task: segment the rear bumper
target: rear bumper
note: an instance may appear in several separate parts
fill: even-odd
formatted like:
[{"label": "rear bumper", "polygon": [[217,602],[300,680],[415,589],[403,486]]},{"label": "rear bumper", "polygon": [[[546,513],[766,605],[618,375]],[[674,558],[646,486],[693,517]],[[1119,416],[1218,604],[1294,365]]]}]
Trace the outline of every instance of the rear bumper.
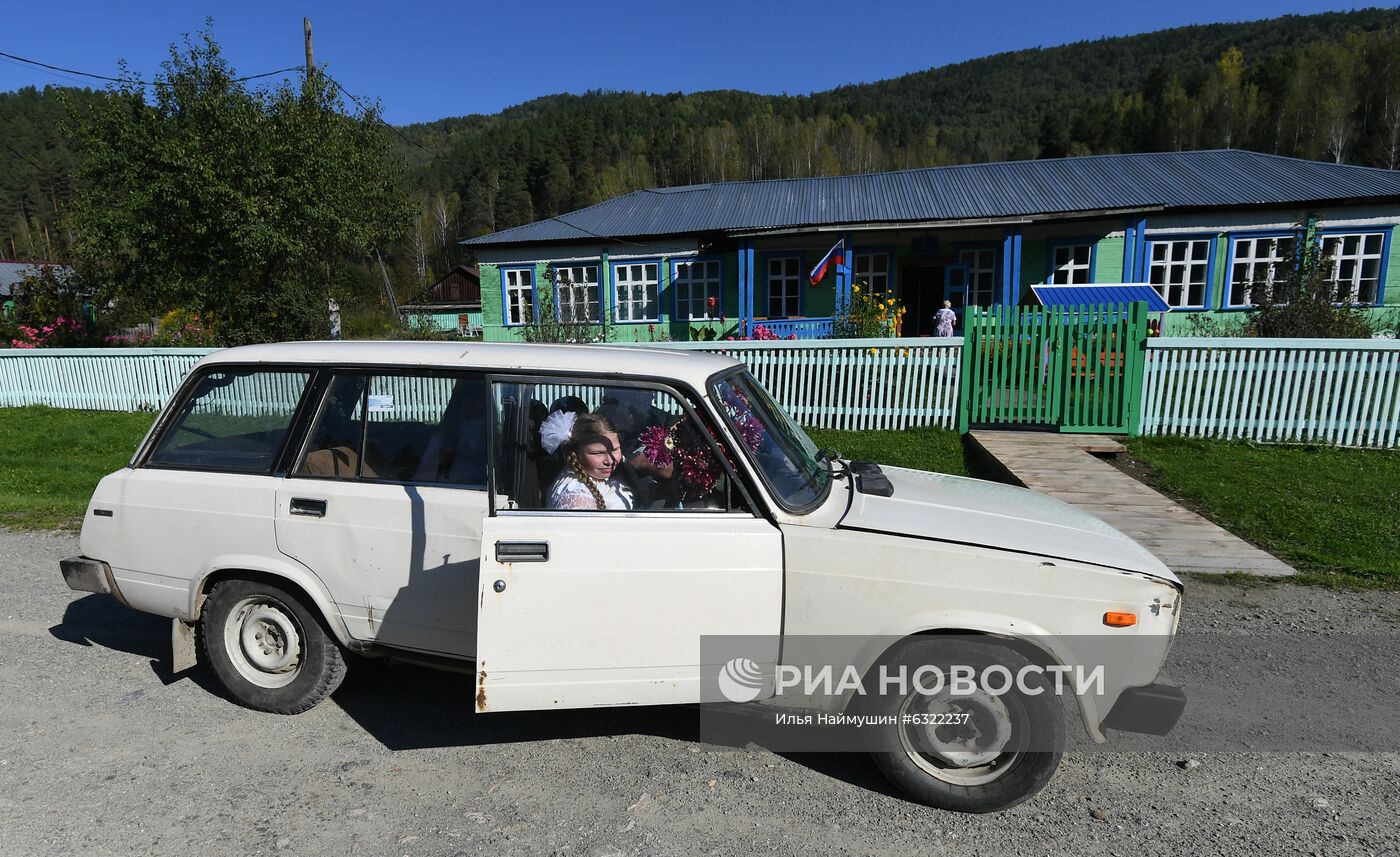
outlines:
[{"label": "rear bumper", "polygon": [[1110,729],[1156,735],[1166,735],[1175,727],[1184,710],[1186,703],[1186,695],[1180,687],[1159,683],[1127,688],[1120,695],[1109,713],[1100,724],[1100,729]]},{"label": "rear bumper", "polygon": [[105,594],[117,594],[110,567],[107,563],[82,556],[76,556],[61,560],[60,565],[63,577],[69,588],[75,591]]}]

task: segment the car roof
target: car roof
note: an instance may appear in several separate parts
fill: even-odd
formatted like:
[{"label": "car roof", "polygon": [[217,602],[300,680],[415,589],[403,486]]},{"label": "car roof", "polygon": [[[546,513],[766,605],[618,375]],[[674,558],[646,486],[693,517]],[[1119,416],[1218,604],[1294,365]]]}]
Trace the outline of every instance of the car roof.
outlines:
[{"label": "car roof", "polygon": [[214,352],[199,362],[201,367],[223,364],[274,364],[359,365],[480,369],[505,372],[538,371],[666,378],[683,381],[703,390],[707,379],[717,372],[742,365],[738,360],[719,354],[640,346],[410,341],[315,341],[262,344],[236,347]]}]

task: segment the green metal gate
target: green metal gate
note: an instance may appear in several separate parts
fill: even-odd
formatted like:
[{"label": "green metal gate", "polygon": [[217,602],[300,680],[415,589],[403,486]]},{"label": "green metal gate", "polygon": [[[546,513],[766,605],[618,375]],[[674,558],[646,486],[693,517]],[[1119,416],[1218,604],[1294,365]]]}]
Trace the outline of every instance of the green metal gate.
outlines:
[{"label": "green metal gate", "polygon": [[965,321],[960,397],[959,431],[966,432],[969,428],[1018,425],[1054,428],[1064,432],[1138,433],[1147,333],[1147,304],[1139,303],[1072,307],[1025,307],[999,306],[987,309],[969,308]]}]

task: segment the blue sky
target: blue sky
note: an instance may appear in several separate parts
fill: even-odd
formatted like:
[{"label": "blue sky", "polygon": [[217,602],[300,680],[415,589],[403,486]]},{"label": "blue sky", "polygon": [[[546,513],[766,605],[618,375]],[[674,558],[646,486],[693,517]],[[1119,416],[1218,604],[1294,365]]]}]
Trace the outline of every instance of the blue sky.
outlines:
[{"label": "blue sky", "polygon": [[[769,94],[814,92],[847,83],[873,81],[999,52],[1193,24],[1357,8],[1356,4],[1297,0],[1176,0],[1170,3],[1080,2],[947,2],[731,0],[700,2],[581,2],[428,2],[422,0],[279,3],[85,2],[50,1],[11,5],[0,28],[0,51],[84,71],[114,75],[119,58],[146,77],[156,72],[171,43],[213,16],[215,36],[240,74],[253,74],[302,63],[302,16],[312,18],[316,60],[354,94],[382,100],[387,120],[399,124],[476,113],[490,113],[544,94],[602,89],[667,92],[733,88]],[[0,59],[0,90],[83,81]]]}]

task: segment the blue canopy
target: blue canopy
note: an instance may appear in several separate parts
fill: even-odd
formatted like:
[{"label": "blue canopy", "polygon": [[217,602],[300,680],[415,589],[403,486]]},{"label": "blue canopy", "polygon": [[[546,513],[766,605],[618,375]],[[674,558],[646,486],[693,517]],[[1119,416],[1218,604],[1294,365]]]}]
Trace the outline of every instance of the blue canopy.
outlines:
[{"label": "blue canopy", "polygon": [[1148,284],[1085,284],[1081,285],[1032,285],[1032,290],[1042,306],[1079,306],[1141,302],[1147,302],[1149,312],[1168,312],[1171,308],[1154,287]]}]

